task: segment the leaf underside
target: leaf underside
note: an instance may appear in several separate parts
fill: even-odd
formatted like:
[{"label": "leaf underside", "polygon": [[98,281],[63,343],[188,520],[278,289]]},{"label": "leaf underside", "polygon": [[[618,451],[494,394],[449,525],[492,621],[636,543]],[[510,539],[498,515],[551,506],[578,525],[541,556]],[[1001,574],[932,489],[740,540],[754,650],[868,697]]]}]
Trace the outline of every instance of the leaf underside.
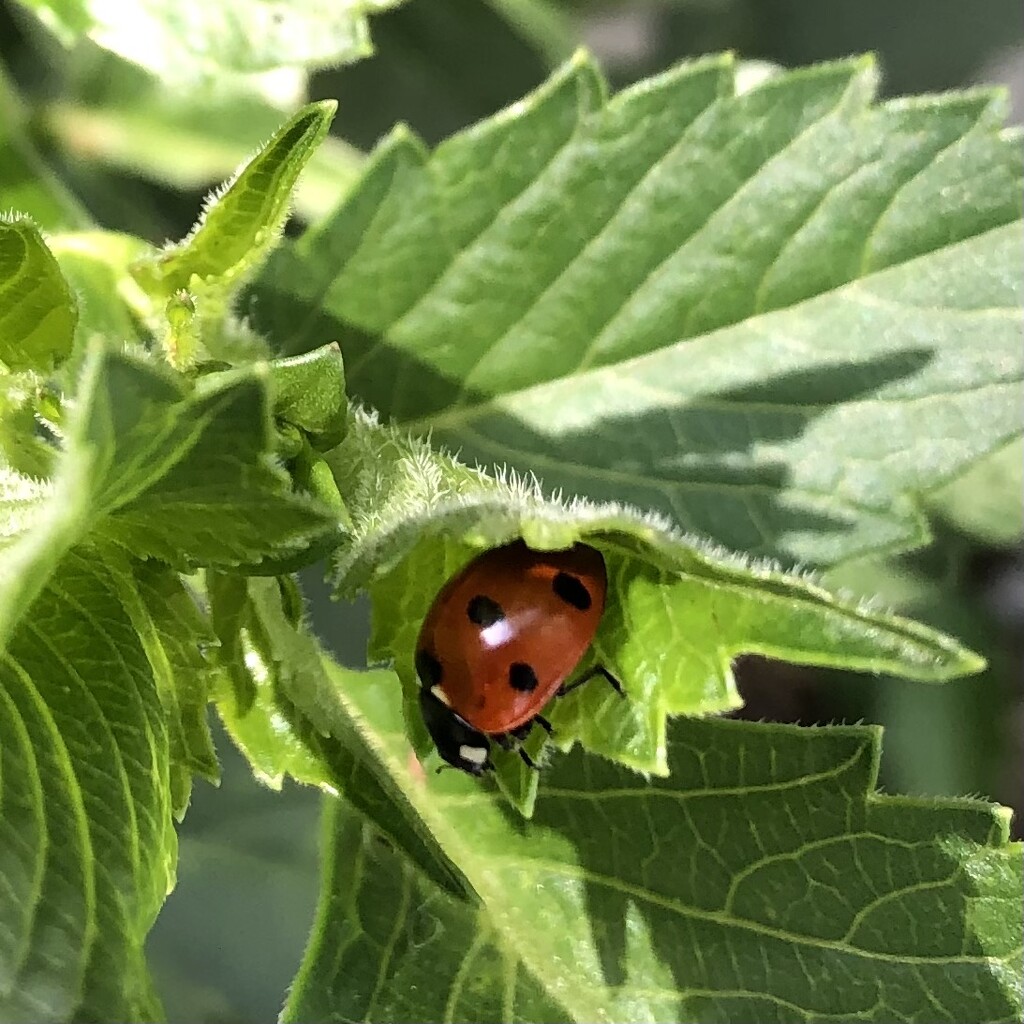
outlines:
[{"label": "leaf underside", "polygon": [[143,957],[143,942],[172,882],[177,840],[171,823],[168,721],[148,659],[120,597],[133,582],[112,569],[101,552],[78,552],[62,559],[59,578],[42,590],[0,662],[0,778],[4,812],[0,817],[0,850],[4,851],[0,912],[0,1018],[11,1021],[88,1019],[150,1021],[162,1016]]}]

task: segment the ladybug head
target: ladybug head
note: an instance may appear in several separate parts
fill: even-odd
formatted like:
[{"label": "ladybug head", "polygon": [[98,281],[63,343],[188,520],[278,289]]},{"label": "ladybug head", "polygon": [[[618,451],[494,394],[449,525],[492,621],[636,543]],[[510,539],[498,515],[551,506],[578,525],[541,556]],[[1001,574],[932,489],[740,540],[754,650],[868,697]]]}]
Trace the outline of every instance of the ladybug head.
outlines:
[{"label": "ladybug head", "polygon": [[475,776],[479,776],[494,768],[490,758],[490,742],[485,734],[473,728],[452,710],[439,694],[439,688],[423,686],[420,690],[419,699],[424,722],[442,759],[451,765]]}]

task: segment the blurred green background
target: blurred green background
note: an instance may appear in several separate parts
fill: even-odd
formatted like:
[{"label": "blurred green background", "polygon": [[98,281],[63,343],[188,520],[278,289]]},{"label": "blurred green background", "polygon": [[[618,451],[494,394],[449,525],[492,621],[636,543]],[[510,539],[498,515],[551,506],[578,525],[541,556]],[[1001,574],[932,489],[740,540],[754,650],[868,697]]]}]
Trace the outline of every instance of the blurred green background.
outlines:
[{"label": "blurred green background", "polygon": [[[1018,1],[888,0],[676,0],[608,3],[523,0],[416,0],[372,20],[377,55],[358,64],[313,75],[308,93],[341,101],[332,144],[310,170],[298,204],[299,215],[320,213],[336,201],[338,178],[353,179],[363,152],[397,121],[405,121],[431,143],[519,98],[580,44],[596,52],[616,88],[691,55],[730,48],[744,58],[794,65],[870,50],[879,54],[886,96],[996,83],[1009,87],[1013,122],[1024,119],[1024,18]],[[991,662],[984,675],[938,688],[746,659],[737,667],[748,717],[807,723],[866,720],[886,725],[881,785],[888,791],[918,794],[984,794],[1016,808],[1015,834],[1021,835],[1024,728],[1024,560],[1022,554],[1020,446],[999,455],[928,503],[936,540],[925,552],[838,569],[831,579],[957,635]],[[206,191],[246,155],[305,94],[306,81],[286,74],[265,83],[266,103],[230,93],[186,97],[152,85],[142,72],[87,44],[64,52],[14,0],[0,0],[0,117],[22,119],[42,154],[96,222],[159,242],[186,233]],[[319,794],[288,785],[280,795],[259,787],[222,733],[218,735],[225,772],[219,791],[199,782],[181,834],[180,881],[150,939],[151,959],[171,1022],[261,1022],[274,1020],[302,953],[316,898]],[[345,665],[364,663],[366,607],[333,605],[318,569],[303,574],[315,627]]]}]

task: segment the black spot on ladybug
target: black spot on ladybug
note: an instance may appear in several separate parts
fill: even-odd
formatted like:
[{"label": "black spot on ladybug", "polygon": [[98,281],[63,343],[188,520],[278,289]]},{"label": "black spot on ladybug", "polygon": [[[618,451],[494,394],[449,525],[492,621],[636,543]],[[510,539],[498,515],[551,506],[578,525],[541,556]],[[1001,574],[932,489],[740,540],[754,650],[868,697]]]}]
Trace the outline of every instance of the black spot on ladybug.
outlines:
[{"label": "black spot on ladybug", "polygon": [[591,596],[585,585],[576,577],[564,572],[560,572],[553,578],[552,585],[553,591],[560,599],[581,611],[586,611],[591,607],[592,601]]},{"label": "black spot on ladybug", "polygon": [[415,669],[423,685],[428,688],[439,685],[443,676],[443,670],[441,664],[436,657],[426,650],[419,650],[415,656]]},{"label": "black spot on ladybug", "polygon": [[531,692],[538,686],[538,679],[532,667],[526,663],[515,662],[510,665],[509,672],[509,683],[513,689],[523,692]]},{"label": "black spot on ladybug", "polygon": [[467,607],[466,614],[470,621],[483,628],[491,626],[505,617],[502,607],[494,600],[484,595],[477,595],[470,600]]}]

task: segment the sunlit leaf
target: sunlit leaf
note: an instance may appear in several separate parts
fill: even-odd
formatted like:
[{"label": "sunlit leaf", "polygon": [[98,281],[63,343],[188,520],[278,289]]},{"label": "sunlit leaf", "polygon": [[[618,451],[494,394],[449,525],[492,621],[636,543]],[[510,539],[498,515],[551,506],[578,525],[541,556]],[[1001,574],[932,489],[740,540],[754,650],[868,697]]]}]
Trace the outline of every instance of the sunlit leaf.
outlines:
[{"label": "sunlit leaf", "polygon": [[863,58],[788,72],[735,96],[731,62],[713,57],[685,64],[606,100],[602,79],[580,58],[520,104],[441,143],[431,154],[403,132],[383,144],[339,211],[273,260],[258,288],[260,321],[296,351],[339,337],[352,392],[388,415],[483,462],[514,465],[565,491],[662,510],[683,527],[739,550],[826,565],[872,551],[918,545],[928,536],[918,498],[1021,434],[1021,147],[1015,134],[1002,131],[1003,107],[991,93],[975,92],[873,104],[876,74]]},{"label": "sunlit leaf", "polygon": [[307,105],[285,124],[209,204],[189,237],[158,255],[138,261],[133,270],[137,280],[154,297],[168,298],[180,290],[192,290],[218,308],[245,277],[253,273],[276,243],[288,214],[292,188],[302,168],[326,133],[337,104],[331,101]]},{"label": "sunlit leaf", "polygon": [[866,726],[813,730],[716,720],[679,719],[669,735],[670,778],[650,781],[579,751],[551,766],[530,824],[512,822],[493,790],[456,772],[424,776],[410,771],[396,687],[352,688],[347,673],[335,670],[340,716],[352,717],[477,896],[468,906],[431,886],[376,834],[342,811],[334,813],[316,927],[283,1020],[619,1021],[864,1021],[1015,1020],[1020,1014],[1022,846],[1007,843],[1007,812],[978,801],[917,802],[875,793],[880,731]]},{"label": "sunlit leaf", "polygon": [[172,83],[201,81],[224,73],[261,71],[282,66],[303,65],[314,67],[358,59],[370,53],[368,15],[401,0],[345,0],[333,3],[303,0],[271,0],[256,5],[229,0],[212,3],[201,0],[180,0],[172,5],[159,4],[111,5],[99,0],[21,0],[68,45],[82,35]]}]

